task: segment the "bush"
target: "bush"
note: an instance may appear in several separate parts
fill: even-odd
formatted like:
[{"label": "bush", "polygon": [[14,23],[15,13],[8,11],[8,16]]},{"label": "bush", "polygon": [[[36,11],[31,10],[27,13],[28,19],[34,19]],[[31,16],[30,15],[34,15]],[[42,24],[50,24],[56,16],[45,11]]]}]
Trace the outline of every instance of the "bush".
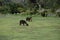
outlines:
[{"label": "bush", "polygon": [[6,14],[9,13],[10,10],[8,6],[4,5],[6,6],[2,6],[0,7],[0,11],[2,14]]}]

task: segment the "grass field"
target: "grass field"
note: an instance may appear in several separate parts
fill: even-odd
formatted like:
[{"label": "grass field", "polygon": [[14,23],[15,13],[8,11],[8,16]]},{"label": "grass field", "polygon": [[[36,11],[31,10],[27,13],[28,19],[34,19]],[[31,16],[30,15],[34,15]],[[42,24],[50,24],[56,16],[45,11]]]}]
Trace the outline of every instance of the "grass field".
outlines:
[{"label": "grass field", "polygon": [[7,16],[0,16],[0,40],[60,40],[60,18],[56,17],[43,17],[45,18],[38,16],[34,16],[32,20],[34,20],[32,22],[28,22],[29,24],[29,26],[20,26],[19,23],[20,18],[21,19],[25,19],[27,17],[25,16],[14,15],[11,15]]}]

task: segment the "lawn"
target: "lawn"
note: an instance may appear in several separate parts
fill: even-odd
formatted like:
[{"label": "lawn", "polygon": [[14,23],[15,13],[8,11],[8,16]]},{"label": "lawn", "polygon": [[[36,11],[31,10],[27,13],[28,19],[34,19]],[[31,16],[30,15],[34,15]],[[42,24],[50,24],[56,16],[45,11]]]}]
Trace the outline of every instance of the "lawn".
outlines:
[{"label": "lawn", "polygon": [[32,21],[33,22],[28,22],[29,26],[22,26],[24,25],[20,26],[19,23],[20,18],[21,19],[25,19],[26,17],[27,16],[14,15],[7,15],[5,16],[0,16],[0,40],[60,40],[60,18],[56,17],[45,17],[37,16],[33,16]]}]

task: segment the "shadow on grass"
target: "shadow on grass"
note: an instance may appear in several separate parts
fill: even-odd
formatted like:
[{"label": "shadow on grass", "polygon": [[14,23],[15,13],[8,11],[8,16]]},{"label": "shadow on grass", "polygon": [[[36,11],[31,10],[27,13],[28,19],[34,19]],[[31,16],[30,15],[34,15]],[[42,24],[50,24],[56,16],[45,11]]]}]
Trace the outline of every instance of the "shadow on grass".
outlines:
[{"label": "shadow on grass", "polygon": [[10,40],[10,38],[8,36],[4,35],[0,35],[0,40]]}]

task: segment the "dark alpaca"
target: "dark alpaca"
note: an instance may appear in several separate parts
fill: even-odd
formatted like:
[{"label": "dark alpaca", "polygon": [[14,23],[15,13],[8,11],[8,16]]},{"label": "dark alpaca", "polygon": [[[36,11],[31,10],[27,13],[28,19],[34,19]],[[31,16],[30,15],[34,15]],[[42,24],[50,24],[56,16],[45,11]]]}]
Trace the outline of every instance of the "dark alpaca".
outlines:
[{"label": "dark alpaca", "polygon": [[20,13],[20,11],[16,10],[11,10],[11,13],[14,14]]},{"label": "dark alpaca", "polygon": [[20,25],[24,25],[28,26],[28,23],[24,20],[20,20]]},{"label": "dark alpaca", "polygon": [[36,0],[28,0],[32,3],[36,3]]},{"label": "dark alpaca", "polygon": [[41,14],[42,17],[47,17],[48,14],[47,13],[46,15],[47,11],[45,11],[42,13]]},{"label": "dark alpaca", "polygon": [[27,16],[26,21],[32,21],[32,17],[28,17]]},{"label": "dark alpaca", "polygon": [[41,16],[44,17],[45,17],[45,13],[41,13]]}]

